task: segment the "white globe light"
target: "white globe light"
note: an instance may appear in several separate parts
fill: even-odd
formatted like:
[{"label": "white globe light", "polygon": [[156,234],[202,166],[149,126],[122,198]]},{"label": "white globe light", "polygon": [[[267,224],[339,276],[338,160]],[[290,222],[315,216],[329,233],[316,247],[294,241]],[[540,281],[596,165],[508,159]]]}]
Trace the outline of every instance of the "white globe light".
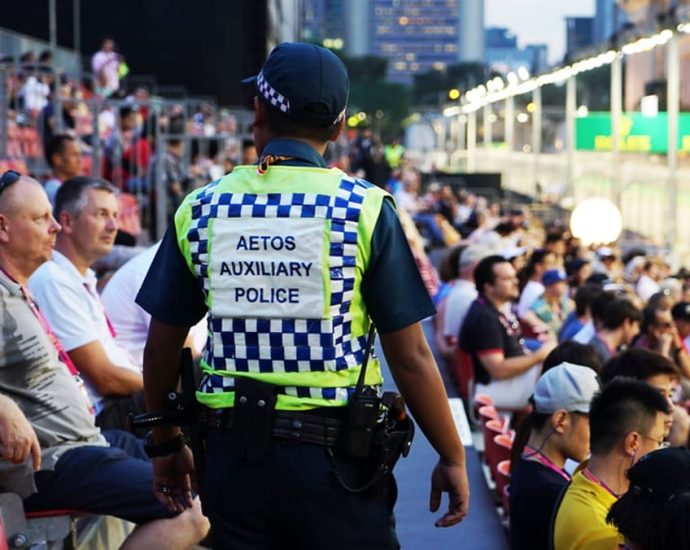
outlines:
[{"label": "white globe light", "polygon": [[572,234],[586,245],[595,244],[607,244],[616,241],[620,235],[623,227],[622,217],[618,208],[609,200],[601,198],[590,198],[578,205],[572,213],[570,221],[570,226]]}]

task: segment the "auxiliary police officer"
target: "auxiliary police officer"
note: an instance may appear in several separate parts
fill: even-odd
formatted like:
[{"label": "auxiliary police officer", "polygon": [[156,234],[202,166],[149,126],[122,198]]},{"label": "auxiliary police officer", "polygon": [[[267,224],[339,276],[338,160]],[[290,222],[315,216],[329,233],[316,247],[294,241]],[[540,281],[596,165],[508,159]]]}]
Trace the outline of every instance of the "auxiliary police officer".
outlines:
[{"label": "auxiliary police officer", "polygon": [[[177,386],[179,353],[188,329],[208,313],[209,336],[201,366],[203,375],[197,395],[207,427],[202,497],[217,548],[398,548],[392,509],[397,495],[392,474],[371,484],[377,466],[372,457],[356,457],[338,443],[352,422],[347,413],[365,359],[371,322],[375,323],[387,361],[412,414],[440,457],[431,478],[431,511],[438,510],[443,492],[449,493],[448,511],[435,523],[439,528],[456,524],[467,514],[469,495],[464,452],[448,407],[444,386],[419,322],[434,313],[389,195],[373,185],[326,166],[322,157],[328,142],[337,138],[344,126],[349,80],[343,63],[328,50],[312,44],[284,43],[273,50],[255,80],[254,139],[260,155],[257,165],[236,167],[232,173],[190,194],[178,210],[136,300],[153,315],[144,360],[145,393],[149,411],[163,410],[166,394]],[[194,468],[189,449],[175,426],[156,427],[149,448],[154,456],[154,492],[173,510],[189,505]],[[375,395],[382,383],[380,364],[372,356],[365,371],[364,394]]]}]

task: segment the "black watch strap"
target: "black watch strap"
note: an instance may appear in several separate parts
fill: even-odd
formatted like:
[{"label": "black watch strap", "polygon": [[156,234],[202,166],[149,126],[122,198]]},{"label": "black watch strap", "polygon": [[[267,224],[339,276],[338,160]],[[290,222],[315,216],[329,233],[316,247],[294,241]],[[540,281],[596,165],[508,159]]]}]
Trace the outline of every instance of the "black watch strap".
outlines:
[{"label": "black watch strap", "polygon": [[153,435],[150,431],[145,438],[144,447],[145,452],[150,458],[154,458],[164,456],[180,451],[187,443],[187,438],[182,432],[173,438],[163,442],[157,443],[153,443]]}]

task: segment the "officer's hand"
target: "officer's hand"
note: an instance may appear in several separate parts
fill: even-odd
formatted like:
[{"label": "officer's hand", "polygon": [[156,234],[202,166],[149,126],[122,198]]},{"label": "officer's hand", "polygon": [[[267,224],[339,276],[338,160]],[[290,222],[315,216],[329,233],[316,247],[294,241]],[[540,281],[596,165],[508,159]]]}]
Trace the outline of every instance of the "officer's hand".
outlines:
[{"label": "officer's hand", "polygon": [[35,432],[21,410],[12,399],[0,395],[0,449],[2,459],[10,461],[15,464],[22,463],[31,456],[34,470],[40,469],[41,463],[41,452],[39,443]]},{"label": "officer's hand", "polygon": [[186,508],[191,508],[193,499],[192,490],[192,484],[196,483],[192,452],[186,445],[180,451],[161,457],[153,458],[153,492],[160,502],[173,512],[180,513]]},{"label": "officer's hand", "polygon": [[449,498],[448,511],[434,523],[436,527],[448,527],[460,523],[467,513],[469,506],[469,485],[465,466],[450,465],[439,461],[434,469],[431,482],[430,511],[435,512],[439,509],[442,493],[447,491]]}]

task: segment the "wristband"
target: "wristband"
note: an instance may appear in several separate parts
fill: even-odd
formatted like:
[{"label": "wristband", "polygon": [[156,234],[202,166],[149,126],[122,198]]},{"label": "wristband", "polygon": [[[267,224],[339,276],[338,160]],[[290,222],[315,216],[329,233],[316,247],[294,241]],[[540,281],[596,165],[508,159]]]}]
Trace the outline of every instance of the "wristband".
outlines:
[{"label": "wristband", "polygon": [[144,449],[149,458],[153,458],[165,456],[182,450],[187,445],[187,437],[182,433],[180,433],[172,439],[159,443],[154,443],[153,438],[153,433],[149,432],[146,436],[144,444]]}]

